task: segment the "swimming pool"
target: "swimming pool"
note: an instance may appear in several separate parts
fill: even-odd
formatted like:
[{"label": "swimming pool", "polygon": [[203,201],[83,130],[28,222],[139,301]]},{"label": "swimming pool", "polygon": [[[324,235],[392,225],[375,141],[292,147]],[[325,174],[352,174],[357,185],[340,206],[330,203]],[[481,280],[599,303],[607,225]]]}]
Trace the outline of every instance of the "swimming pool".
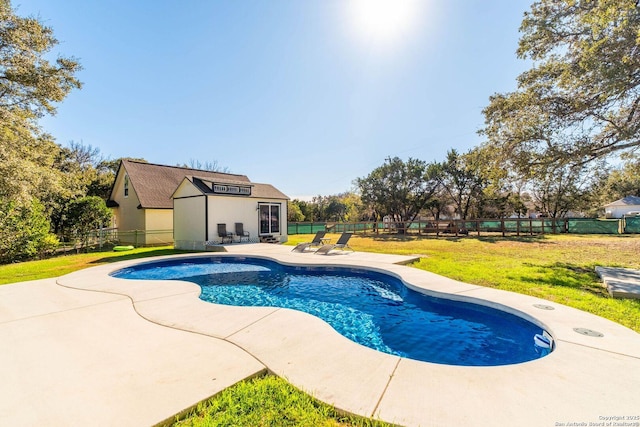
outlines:
[{"label": "swimming pool", "polygon": [[287,266],[266,259],[247,257],[208,256],[140,264],[114,272],[112,277],[149,280],[155,279],[192,281],[202,288],[200,299],[214,303],[241,306],[271,306],[295,309],[321,318],[344,336],[358,343],[383,352],[417,360],[443,364],[473,366],[495,366],[526,362],[545,356],[551,350],[534,344],[534,337],[542,335],[542,328],[519,316],[478,304],[433,297],[411,290],[394,276],[359,268],[333,267]]}]

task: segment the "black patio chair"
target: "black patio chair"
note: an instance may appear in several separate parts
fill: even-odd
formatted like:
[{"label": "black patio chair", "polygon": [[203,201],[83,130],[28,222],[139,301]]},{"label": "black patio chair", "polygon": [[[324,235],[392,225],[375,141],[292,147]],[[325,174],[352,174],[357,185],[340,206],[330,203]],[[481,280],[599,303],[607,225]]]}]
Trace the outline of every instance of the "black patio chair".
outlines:
[{"label": "black patio chair", "polygon": [[218,236],[222,239],[222,243],[224,244],[226,239],[229,243],[233,243],[233,236],[234,236],[232,232],[227,232],[226,228],[226,224],[217,224],[217,226]]},{"label": "black patio chair", "polygon": [[249,232],[244,230],[243,225],[243,223],[235,223],[235,232],[236,236],[238,236],[240,243],[244,237],[247,241],[248,243],[250,240],[250,234]]}]

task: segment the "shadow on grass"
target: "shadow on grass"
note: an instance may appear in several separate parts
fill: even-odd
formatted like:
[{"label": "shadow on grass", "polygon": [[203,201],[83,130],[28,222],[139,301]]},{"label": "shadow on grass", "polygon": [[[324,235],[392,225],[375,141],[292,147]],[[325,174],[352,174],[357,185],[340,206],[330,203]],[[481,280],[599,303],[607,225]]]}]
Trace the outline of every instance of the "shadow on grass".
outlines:
[{"label": "shadow on grass", "polygon": [[508,241],[509,242],[532,243],[552,243],[547,236],[543,235],[536,235],[532,236],[470,236],[468,237],[482,242],[493,243]]},{"label": "shadow on grass", "polygon": [[384,235],[363,235],[360,237],[369,238],[375,241],[384,242],[409,242],[413,241],[438,240],[444,240],[454,242],[456,242],[470,238],[466,236],[444,235],[438,237],[434,235],[421,235],[423,236],[415,235],[391,234],[386,234]]},{"label": "shadow on grass", "polygon": [[129,260],[161,256],[167,255],[184,254],[193,253],[193,251],[180,250],[172,249],[156,249],[158,250],[144,251],[146,252],[123,253],[122,255],[114,256],[110,256],[98,259],[90,262],[90,264],[99,264],[112,263]]},{"label": "shadow on grass", "polygon": [[370,238],[376,241],[406,242],[410,241],[429,240],[444,240],[452,242],[459,242],[465,240],[475,240],[488,243],[509,242],[534,243],[551,243],[545,235],[523,236],[483,236],[467,235],[469,236],[450,234],[441,234],[440,236],[430,235],[421,235],[386,234],[384,235],[363,235],[360,237]]},{"label": "shadow on grass", "polygon": [[552,286],[560,286],[584,291],[597,296],[609,298],[609,295],[605,287],[600,283],[600,279],[593,267],[588,267],[565,263],[558,262],[548,265],[543,265],[528,263],[523,264],[534,268],[544,273],[544,277],[536,277],[536,278],[521,276],[520,279],[523,282],[549,285]]}]

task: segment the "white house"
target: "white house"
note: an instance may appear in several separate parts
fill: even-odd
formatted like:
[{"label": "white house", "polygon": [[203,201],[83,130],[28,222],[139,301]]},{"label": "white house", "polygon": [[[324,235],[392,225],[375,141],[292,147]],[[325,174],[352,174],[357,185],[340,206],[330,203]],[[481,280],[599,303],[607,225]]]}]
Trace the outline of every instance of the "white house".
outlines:
[{"label": "white house", "polygon": [[[203,191],[209,191],[216,196],[215,203],[210,203],[211,221],[228,221],[229,232],[234,232],[235,222],[243,223],[250,234],[251,240],[258,241],[262,235],[264,241],[271,235],[273,240],[286,241],[286,207],[288,198],[270,185],[252,183],[247,176],[155,164],[139,161],[123,159],[120,163],[107,205],[112,208],[114,215],[114,225],[118,230],[118,237],[121,242],[139,245],[165,245],[174,242],[174,222],[182,225],[190,223],[184,216],[196,215],[190,212],[183,213],[181,217],[175,220],[173,195],[187,190],[188,185],[184,184],[185,179],[193,184],[193,176],[200,177],[196,182],[210,183],[199,185],[196,189],[202,198]],[[272,232],[274,227],[259,228],[259,215],[263,212],[267,218],[276,218],[282,231]],[[247,192],[247,194],[218,191],[207,190],[212,182]],[[213,223],[210,239],[206,239],[203,230],[194,241],[216,240],[216,223]],[[228,208],[234,210],[227,216],[218,218]],[[191,202],[184,200],[176,203],[180,207]],[[178,234],[183,235],[186,230],[179,228]],[[246,206],[240,203],[241,199],[247,202]],[[260,201],[260,210],[255,209]],[[251,199],[251,204],[244,199]]]},{"label": "white house", "polygon": [[120,164],[106,205],[112,209],[114,216],[113,227],[117,228],[120,242],[138,245],[164,245],[173,243],[173,206],[172,193],[187,175],[197,174],[211,178],[250,182],[245,175],[228,174],[155,164],[146,162],[123,159]]},{"label": "white house", "polygon": [[626,215],[636,215],[640,214],[640,197],[634,196],[627,196],[623,198],[608,204],[604,206],[605,210],[605,218],[622,218]]},{"label": "white house", "polygon": [[[204,250],[207,245],[214,243],[222,243],[223,239],[219,232],[219,226],[223,224],[227,232],[235,234],[228,239],[232,242],[241,240],[271,242],[286,242],[288,238],[287,231],[287,205],[288,197],[271,185],[250,182],[242,180],[231,180],[224,177],[210,177],[190,175],[184,178],[173,194],[174,246],[179,249]],[[236,224],[241,224],[246,236],[241,236],[236,233]]]}]

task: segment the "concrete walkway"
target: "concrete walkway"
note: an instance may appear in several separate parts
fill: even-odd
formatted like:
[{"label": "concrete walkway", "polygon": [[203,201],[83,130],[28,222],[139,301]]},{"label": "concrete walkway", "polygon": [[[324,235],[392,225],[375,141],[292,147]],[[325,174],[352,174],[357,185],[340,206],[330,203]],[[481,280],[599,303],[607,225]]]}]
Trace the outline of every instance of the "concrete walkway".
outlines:
[{"label": "concrete walkway", "polygon": [[144,426],[156,424],[245,378],[263,372],[266,368],[249,354],[228,342],[155,324],[144,319],[136,313],[129,298],[116,294],[69,289],[56,284],[53,279],[0,286],[0,410],[0,426]]},{"label": "concrete walkway", "polygon": [[640,270],[610,267],[603,267],[597,266],[596,271],[601,278],[610,295],[615,298],[631,298],[640,299]]},{"label": "concrete walkway", "polygon": [[357,266],[387,271],[403,279],[408,286],[455,299],[472,300],[525,316],[553,334],[558,348],[549,356],[532,362],[500,367],[462,367],[425,363],[380,353],[349,341],[316,317],[289,309],[221,306],[198,300],[199,287],[183,281],[133,281],[109,277],[107,273],[145,260],[121,262],[76,272],[57,279],[0,286],[0,379],[0,425],[153,425],[241,380],[268,369],[320,399],[346,411],[409,426],[504,426],[554,426],[570,423],[606,423],[610,416],[637,416],[640,402],[640,335],[613,322],[571,308],[530,297],[466,284],[399,264],[412,258],[355,252],[325,256],[290,252],[291,246],[248,244],[227,246],[229,254],[259,256],[290,264]]}]

